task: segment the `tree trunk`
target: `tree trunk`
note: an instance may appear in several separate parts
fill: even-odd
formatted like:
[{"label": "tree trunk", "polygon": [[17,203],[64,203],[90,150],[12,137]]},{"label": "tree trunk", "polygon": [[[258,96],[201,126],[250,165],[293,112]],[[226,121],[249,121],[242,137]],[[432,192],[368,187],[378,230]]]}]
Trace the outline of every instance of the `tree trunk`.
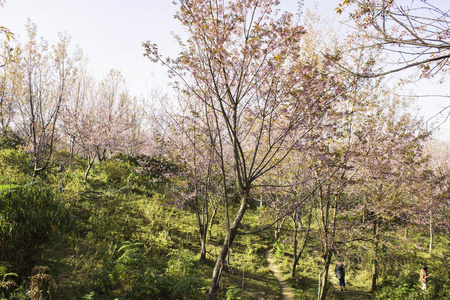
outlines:
[{"label": "tree trunk", "polygon": [[206,250],[207,232],[207,227],[208,226],[204,225],[200,228],[200,238],[201,246],[200,261],[205,261],[206,259]]},{"label": "tree trunk", "polygon": [[327,281],[328,277],[329,267],[331,263],[332,254],[330,250],[327,250],[324,259],[324,266],[320,276],[321,276],[322,281],[321,282],[319,297],[320,300],[325,300],[328,287],[328,283]]},{"label": "tree trunk", "polygon": [[373,232],[375,240],[374,247],[373,270],[372,268],[372,283],[371,290],[372,292],[376,291],[377,282],[378,274],[378,250],[379,242],[378,227],[379,223],[378,225],[379,218],[375,217],[373,228]]},{"label": "tree trunk", "polygon": [[213,223],[213,222],[217,213],[218,207],[217,205],[216,207],[214,207],[212,214],[210,218],[208,226],[208,231],[207,229],[210,239],[211,237],[211,231]]},{"label": "tree trunk", "polygon": [[[275,230],[274,234],[275,242],[278,241],[279,237],[281,233],[283,224],[284,224],[285,218],[281,218],[283,219],[277,221],[275,226]],[[277,218],[278,220],[278,215]]]},{"label": "tree trunk", "polygon": [[430,239],[429,244],[429,253],[432,254],[433,235],[432,217],[432,213],[430,210],[430,217],[429,234]]},{"label": "tree trunk", "polygon": [[207,300],[213,300],[217,299],[219,288],[219,283],[222,271],[223,265],[227,256],[229,250],[237,234],[237,231],[240,225],[246,210],[247,206],[247,196],[243,196],[241,200],[241,204],[239,209],[231,225],[223,244],[222,248],[216,261],[211,280],[211,284],[209,290]]},{"label": "tree trunk", "polygon": [[87,179],[87,177],[93,164],[95,160],[95,154],[91,161],[91,157],[92,156],[88,155],[88,166],[86,171],[84,175],[84,181],[88,180]]},{"label": "tree trunk", "polygon": [[312,216],[312,209],[311,211],[308,220],[308,227],[306,232],[302,241],[302,244],[300,249],[297,253],[298,245],[298,225],[296,220],[294,220],[295,231],[294,232],[294,255],[292,264],[291,269],[291,275],[290,273],[291,278],[295,278],[296,274],[296,267],[301,256],[306,246],[310,231],[310,227]]}]

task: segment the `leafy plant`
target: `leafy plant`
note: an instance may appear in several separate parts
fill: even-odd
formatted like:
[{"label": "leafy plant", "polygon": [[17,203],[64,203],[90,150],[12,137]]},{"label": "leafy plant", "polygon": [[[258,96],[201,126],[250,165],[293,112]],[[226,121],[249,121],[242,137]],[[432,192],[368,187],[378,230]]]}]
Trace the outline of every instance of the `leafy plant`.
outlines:
[{"label": "leafy plant", "polygon": [[72,217],[64,205],[57,200],[53,192],[48,188],[44,187],[41,183],[36,182],[27,185],[15,187],[14,189],[0,191],[0,234],[3,238],[0,242],[0,247],[1,259],[9,262],[16,268],[27,268],[27,263],[32,259],[32,255],[58,230],[65,230],[72,222]]},{"label": "leafy plant", "polygon": [[118,187],[126,185],[128,182],[128,180],[133,171],[132,167],[127,163],[117,159],[118,160],[109,160],[105,161],[100,164],[99,168],[106,176],[107,184],[114,187]]},{"label": "leafy plant", "polygon": [[11,279],[13,277],[17,278],[19,276],[15,273],[9,272],[7,272],[8,267],[7,269],[6,263],[2,263],[1,265],[0,263],[0,295],[3,297],[7,297],[11,295],[11,294],[18,286],[15,280]]},{"label": "leafy plant", "polygon": [[240,300],[244,299],[241,295],[244,291],[241,287],[234,285],[229,286],[226,293],[226,299],[229,300]]},{"label": "leafy plant", "polygon": [[127,241],[123,243],[121,247],[113,244],[103,252],[99,253],[99,257],[101,262],[101,268],[98,269],[91,273],[91,281],[101,290],[105,293],[110,294],[114,291],[122,292],[128,295],[134,299],[166,299],[173,289],[173,283],[168,274],[161,275],[153,268],[145,266],[147,262],[145,256],[143,249],[143,243]]},{"label": "leafy plant", "polygon": [[20,150],[14,149],[0,149],[0,184],[25,184],[30,180],[31,168],[29,164],[29,159],[28,155]]},{"label": "leafy plant", "polygon": [[56,283],[53,277],[49,268],[45,266],[38,266],[33,268],[32,275],[30,278],[30,287],[29,294],[31,299],[35,300],[54,299],[54,297],[57,287]]},{"label": "leafy plant", "polygon": [[199,277],[191,276],[187,276],[189,277],[185,277],[178,281],[174,288],[172,298],[173,299],[199,300],[205,298],[205,280]]}]

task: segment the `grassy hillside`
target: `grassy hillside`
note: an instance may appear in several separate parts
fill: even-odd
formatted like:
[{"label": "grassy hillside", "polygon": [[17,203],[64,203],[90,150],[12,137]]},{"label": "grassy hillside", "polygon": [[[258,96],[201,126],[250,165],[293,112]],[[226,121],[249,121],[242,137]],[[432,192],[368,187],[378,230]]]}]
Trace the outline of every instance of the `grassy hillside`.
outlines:
[{"label": "grassy hillside", "polygon": [[[10,167],[2,169],[0,199],[1,225],[2,231],[0,280],[1,278],[0,299],[205,299],[214,262],[222,244],[226,211],[220,207],[208,235],[206,260],[200,261],[200,242],[196,216],[189,202],[182,207],[175,205],[170,193],[176,186],[176,181],[164,180],[152,181],[138,173],[130,161],[112,160],[94,164],[86,183],[82,177],[87,166],[83,159],[71,159],[63,171],[53,170],[39,180],[27,178],[26,165],[19,168]],[[339,254],[347,266],[347,292],[340,292],[333,271],[334,259],[330,269],[328,299],[450,299],[449,262],[449,237],[443,234],[436,236],[432,254],[428,254],[428,237],[419,231],[410,230],[407,235],[400,229],[384,236],[381,250],[379,287],[377,292],[370,293],[372,262],[370,244],[363,241],[348,244],[345,254]],[[287,218],[276,242],[273,228],[252,234],[239,235],[232,247],[221,280],[220,299],[280,299],[280,284],[269,267],[276,268],[291,287],[297,299],[316,299],[320,267],[323,263],[320,257],[321,242],[312,234],[299,261],[296,278],[289,277],[293,254],[292,243],[293,222]],[[244,232],[258,231],[265,206],[251,206],[241,226]],[[425,262],[434,276],[427,293],[422,293],[418,280],[419,269]],[[270,267],[267,259],[269,252],[274,264]],[[19,153],[8,153],[8,157],[20,157]]]}]

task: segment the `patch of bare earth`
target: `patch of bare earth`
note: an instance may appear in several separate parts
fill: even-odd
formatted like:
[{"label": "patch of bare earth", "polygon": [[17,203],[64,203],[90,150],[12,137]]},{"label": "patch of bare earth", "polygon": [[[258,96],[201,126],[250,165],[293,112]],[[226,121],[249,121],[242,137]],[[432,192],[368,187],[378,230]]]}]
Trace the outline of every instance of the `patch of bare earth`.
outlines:
[{"label": "patch of bare earth", "polygon": [[280,272],[275,264],[274,265],[272,254],[272,250],[268,250],[266,253],[266,260],[267,260],[269,264],[269,268],[274,275],[277,280],[278,280],[281,290],[281,300],[293,300],[296,298],[292,289],[283,277],[281,272]]}]

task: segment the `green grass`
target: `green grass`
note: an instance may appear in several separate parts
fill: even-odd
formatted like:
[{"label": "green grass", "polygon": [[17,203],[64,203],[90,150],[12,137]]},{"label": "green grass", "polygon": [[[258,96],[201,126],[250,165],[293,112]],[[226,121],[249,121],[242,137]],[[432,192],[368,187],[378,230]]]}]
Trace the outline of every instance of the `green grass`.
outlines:
[{"label": "green grass", "polygon": [[[225,209],[219,209],[208,239],[206,261],[199,262],[200,244],[196,214],[188,206],[182,210],[170,205],[170,200],[164,190],[171,187],[166,183],[158,189],[148,189],[139,184],[126,182],[127,178],[116,176],[111,181],[106,173],[114,169],[111,163],[107,166],[95,166],[87,182],[82,181],[83,165],[73,164],[65,174],[48,176],[48,185],[62,191],[55,194],[73,216],[71,230],[57,230],[51,239],[41,246],[40,251],[29,268],[40,265],[49,267],[58,287],[54,298],[59,299],[205,299],[215,260],[222,247],[225,228]],[[442,297],[449,289],[449,259],[448,236],[436,234],[433,253],[427,253],[427,236],[412,231],[407,239],[402,232],[392,232],[382,237],[384,249],[380,254],[380,267],[379,290],[373,294],[369,293],[372,265],[371,244],[367,242],[357,242],[346,245],[344,260],[347,266],[347,292],[340,293],[334,275],[334,257],[329,275],[330,288],[326,299],[407,299],[412,295],[418,299],[429,299],[419,292],[416,275],[421,265],[426,262],[437,276],[429,295]],[[289,276],[293,254],[291,220],[285,223],[279,242],[275,243],[273,229],[249,235],[238,235],[233,244],[221,277],[219,299],[280,299],[280,286],[268,267],[265,257],[266,252],[274,247],[273,257],[276,265],[293,289],[298,299],[313,299],[317,297],[318,278],[322,263],[320,259],[321,244],[317,239],[311,238],[298,265],[296,279]],[[263,208],[250,207],[243,221],[241,233],[258,230]],[[15,188],[15,184],[2,184],[0,190]],[[20,274],[23,279],[31,274]],[[312,224],[313,230],[317,229],[316,224]]]},{"label": "green grass", "polygon": [[18,185],[10,184],[0,184],[0,191],[7,190],[9,190],[19,187]]}]

